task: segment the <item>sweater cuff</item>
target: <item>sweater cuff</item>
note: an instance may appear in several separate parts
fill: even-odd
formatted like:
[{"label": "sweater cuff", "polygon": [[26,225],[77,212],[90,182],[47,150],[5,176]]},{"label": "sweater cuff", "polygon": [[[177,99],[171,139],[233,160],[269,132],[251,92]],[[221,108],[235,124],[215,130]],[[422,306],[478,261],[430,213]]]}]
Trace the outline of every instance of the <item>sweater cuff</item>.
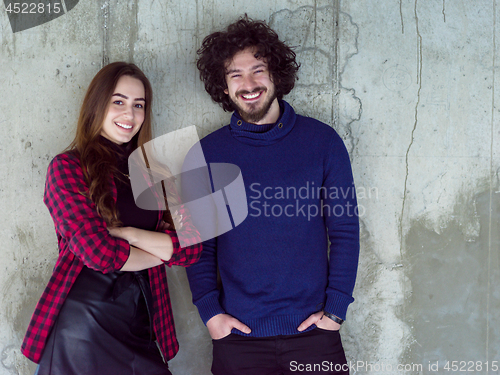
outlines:
[{"label": "sweater cuff", "polygon": [[195,304],[197,307],[201,318],[204,324],[206,325],[208,321],[214,316],[220,314],[225,314],[224,310],[221,306],[219,302],[219,291],[214,291],[204,298],[197,301]]},{"label": "sweater cuff", "polygon": [[325,304],[324,311],[328,312],[338,317],[343,320],[347,319],[346,318],[346,314],[349,304],[353,302],[354,298],[351,296],[346,295],[337,291],[334,291],[327,293],[327,299]]}]

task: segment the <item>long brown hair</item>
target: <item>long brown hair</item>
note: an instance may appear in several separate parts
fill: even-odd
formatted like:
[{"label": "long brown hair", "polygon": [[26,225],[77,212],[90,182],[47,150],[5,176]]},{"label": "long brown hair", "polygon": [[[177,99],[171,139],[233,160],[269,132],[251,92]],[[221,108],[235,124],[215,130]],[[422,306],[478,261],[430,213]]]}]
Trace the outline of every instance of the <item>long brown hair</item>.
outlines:
[{"label": "long brown hair", "polygon": [[138,79],[143,83],[145,92],[145,114],[144,121],[139,131],[130,141],[132,150],[143,145],[152,139],[151,123],[152,119],[152,105],[153,95],[150,82],[141,70],[134,64],[123,62],[114,62],[102,68],[93,79],[88,88],[80,111],[75,138],[67,149],[75,151],[79,157],[83,172],[89,188],[88,195],[95,205],[99,214],[109,226],[117,226],[121,225],[110,188],[110,179],[112,175],[117,173],[116,158],[114,152],[105,145],[100,137],[104,120],[115,88],[119,79],[123,76],[128,76]]}]

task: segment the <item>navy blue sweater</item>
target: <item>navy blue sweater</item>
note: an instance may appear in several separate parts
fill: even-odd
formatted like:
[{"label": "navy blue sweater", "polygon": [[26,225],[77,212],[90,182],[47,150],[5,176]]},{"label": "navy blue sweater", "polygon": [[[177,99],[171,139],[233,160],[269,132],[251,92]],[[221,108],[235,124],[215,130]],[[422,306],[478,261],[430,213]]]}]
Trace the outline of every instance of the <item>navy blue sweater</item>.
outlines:
[{"label": "navy blue sweater", "polygon": [[[233,163],[241,169],[248,201],[248,216],[241,224],[232,230],[204,243],[201,259],[187,270],[194,301],[204,322],[219,313],[228,313],[252,328],[251,336],[259,337],[300,333],[296,329],[309,315],[322,309],[344,319],[349,304],[354,300],[352,296],[356,276],[359,251],[359,222],[357,214],[355,191],[349,157],[342,140],[331,127],[314,119],[297,115],[288,103],[281,101],[282,114],[276,124],[258,125],[247,123],[234,112],[230,124],[212,133],[200,141],[207,163]],[[217,284],[217,265],[220,273],[221,289]],[[233,333],[246,335],[234,328]],[[328,239],[331,243],[328,260]]]}]

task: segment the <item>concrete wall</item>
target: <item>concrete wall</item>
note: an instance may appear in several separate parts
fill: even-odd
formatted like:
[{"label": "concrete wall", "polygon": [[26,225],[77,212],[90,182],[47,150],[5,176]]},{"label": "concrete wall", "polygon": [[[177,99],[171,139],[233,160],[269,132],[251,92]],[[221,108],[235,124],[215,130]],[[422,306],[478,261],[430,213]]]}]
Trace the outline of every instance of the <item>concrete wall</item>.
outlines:
[{"label": "concrete wall", "polygon": [[[47,163],[72,140],[78,111],[88,83],[104,63],[123,59],[138,64],[152,81],[155,94],[155,135],[196,124],[202,137],[228,122],[229,115],[212,103],[200,84],[194,64],[195,52],[204,36],[247,12],[251,17],[268,21],[295,48],[302,65],[299,83],[288,99],[298,111],[333,125],[343,138],[351,156],[360,202],[363,207],[361,257],[355,298],[342,333],[348,361],[363,361],[353,368],[360,374],[445,374],[446,361],[483,361],[481,374],[499,374],[490,367],[500,360],[499,172],[499,56],[497,51],[499,7],[496,0],[384,0],[285,0],[244,2],[201,0],[180,2],[144,0],[81,1],[67,14],[40,26],[13,34],[4,7],[0,4],[0,81],[2,97],[0,101],[0,168],[0,238],[4,239],[0,259],[0,374],[28,375],[35,369],[18,350],[30,317],[56,260],[57,248],[52,221],[41,200]],[[210,339],[191,301],[184,269],[171,269],[169,280],[181,350],[170,366],[175,374],[209,375],[211,347]],[[397,364],[423,365],[403,371]]]}]

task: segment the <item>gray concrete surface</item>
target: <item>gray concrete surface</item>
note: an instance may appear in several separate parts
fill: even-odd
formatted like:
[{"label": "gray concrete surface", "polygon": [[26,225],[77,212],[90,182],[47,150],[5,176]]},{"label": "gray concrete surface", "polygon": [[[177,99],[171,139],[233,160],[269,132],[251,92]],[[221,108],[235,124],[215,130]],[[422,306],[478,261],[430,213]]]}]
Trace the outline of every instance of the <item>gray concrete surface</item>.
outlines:
[{"label": "gray concrete surface", "polygon": [[[285,0],[244,2],[203,0],[176,2],[142,0],[81,1],[68,14],[34,28],[12,34],[4,5],[0,5],[1,44],[0,49],[0,125],[3,135],[0,139],[0,234],[4,244],[0,257],[0,374],[30,375],[35,368],[18,350],[30,317],[56,260],[57,248],[52,221],[41,200],[47,164],[72,140],[79,107],[88,83],[104,63],[123,59],[138,64],[152,81],[155,94],[155,135],[196,124],[201,137],[228,122],[229,115],[213,104],[203,89],[194,66],[195,52],[204,36],[247,12],[251,17],[268,21],[288,43],[295,47],[302,66],[297,87],[287,98],[299,112],[332,124],[343,138],[351,156],[360,202],[363,207],[361,257],[354,304],[350,307],[342,335],[348,360],[357,362],[350,374],[433,374],[464,373],[445,369],[447,361],[466,361],[465,373],[498,374],[491,366],[500,359],[499,175],[500,159],[498,39],[499,5],[496,0],[411,0],[387,1],[363,0]],[[183,268],[169,269],[169,283],[181,349],[170,365],[174,374],[203,375],[210,373],[211,341],[192,303]]]}]

